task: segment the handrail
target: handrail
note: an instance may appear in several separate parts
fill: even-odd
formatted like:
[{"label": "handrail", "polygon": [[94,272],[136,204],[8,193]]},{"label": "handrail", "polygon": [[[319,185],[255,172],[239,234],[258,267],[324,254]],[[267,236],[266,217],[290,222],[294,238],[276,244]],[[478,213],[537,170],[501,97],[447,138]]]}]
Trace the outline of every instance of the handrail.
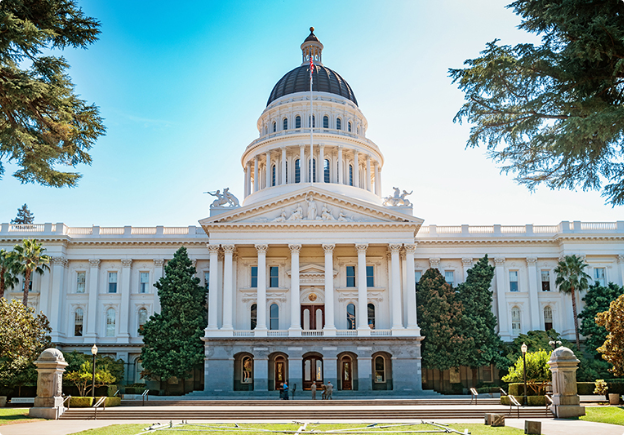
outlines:
[{"label": "handrail", "polygon": [[499,387],[500,393],[501,391],[502,396],[506,396],[508,395],[503,388]]},{"label": "handrail", "polygon": [[120,390],[116,390],[116,391],[113,396],[114,397],[115,397],[119,394]]},{"label": "handrail", "polygon": [[520,404],[513,395],[508,395],[508,396],[510,400],[510,415],[512,411],[512,406],[516,406],[517,408],[517,418],[521,418],[519,416],[519,407],[521,406]]},{"label": "handrail", "polygon": [[142,394],[142,406],[144,406],[146,400],[149,401],[148,394],[150,390],[148,389],[146,389]]},{"label": "handrail", "polygon": [[104,412],[105,410],[105,403],[107,398],[106,396],[102,396],[93,407],[94,409],[94,419],[97,420],[97,411],[100,405],[102,405]]},{"label": "handrail", "polygon": [[470,388],[471,396],[471,402],[470,402],[471,404],[473,400],[475,401],[475,405],[479,404],[478,403],[478,396],[479,394],[475,388]]},{"label": "handrail", "polygon": [[545,406],[547,411],[549,410],[549,406],[555,405],[550,395],[547,394],[543,397],[545,397]]},{"label": "handrail", "polygon": [[68,396],[64,396],[63,402],[62,402],[60,406],[56,408],[56,418],[54,419],[58,420],[60,417],[60,408],[65,408],[65,404],[68,400],[70,401],[68,404],[67,409],[71,408],[70,407],[71,399],[72,396],[70,395]]}]

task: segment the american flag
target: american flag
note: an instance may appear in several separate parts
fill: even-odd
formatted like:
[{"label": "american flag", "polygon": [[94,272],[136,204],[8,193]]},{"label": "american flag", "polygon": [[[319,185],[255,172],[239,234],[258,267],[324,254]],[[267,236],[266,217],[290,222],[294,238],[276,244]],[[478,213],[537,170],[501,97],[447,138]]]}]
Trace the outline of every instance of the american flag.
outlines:
[{"label": "american flag", "polygon": [[311,53],[310,56],[310,68],[309,66],[310,74],[310,78],[311,80],[313,76],[312,76],[314,69],[313,55]]}]

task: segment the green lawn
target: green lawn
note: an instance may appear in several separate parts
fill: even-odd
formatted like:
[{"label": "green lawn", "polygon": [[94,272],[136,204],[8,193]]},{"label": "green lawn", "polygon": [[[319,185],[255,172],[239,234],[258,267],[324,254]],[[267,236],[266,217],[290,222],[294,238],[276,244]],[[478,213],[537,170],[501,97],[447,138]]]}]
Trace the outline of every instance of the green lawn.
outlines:
[{"label": "green lawn", "polygon": [[11,423],[22,421],[35,421],[41,419],[33,419],[28,417],[28,408],[0,408],[0,425],[13,424]]},{"label": "green lawn", "polygon": [[624,425],[624,407],[620,406],[589,406],[585,408],[586,415],[579,418],[582,420],[620,425]]}]

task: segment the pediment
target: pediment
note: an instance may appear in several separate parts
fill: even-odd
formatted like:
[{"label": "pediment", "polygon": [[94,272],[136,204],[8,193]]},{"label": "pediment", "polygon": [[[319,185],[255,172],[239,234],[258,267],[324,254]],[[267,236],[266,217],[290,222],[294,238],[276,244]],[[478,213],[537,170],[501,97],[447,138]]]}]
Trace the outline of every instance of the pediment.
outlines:
[{"label": "pediment", "polygon": [[292,226],[303,225],[344,225],[405,223],[420,226],[424,220],[415,217],[403,214],[389,208],[330,192],[316,186],[312,186],[246,206],[235,209],[229,212],[210,217],[199,221],[202,226],[243,225]]}]

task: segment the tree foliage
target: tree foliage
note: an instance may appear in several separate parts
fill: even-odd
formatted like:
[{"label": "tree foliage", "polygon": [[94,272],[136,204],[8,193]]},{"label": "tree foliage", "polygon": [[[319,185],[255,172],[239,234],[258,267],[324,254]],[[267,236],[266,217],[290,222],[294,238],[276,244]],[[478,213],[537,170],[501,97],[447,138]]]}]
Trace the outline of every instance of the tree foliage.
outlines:
[{"label": "tree foliage", "polygon": [[105,129],[96,106],[89,105],[75,94],[74,87],[66,71],[70,67],[64,58],[46,55],[51,49],[63,49],[67,47],[85,48],[96,40],[99,33],[99,23],[95,19],[85,16],[74,0],[3,0],[0,4],[0,109],[0,179],[4,173],[3,161],[14,162],[20,167],[13,175],[23,183],[37,183],[51,187],[75,186],[80,177],[79,173],[62,171],[56,166],[73,167],[81,163],[90,164],[91,158],[88,152]]},{"label": "tree foliage", "polygon": [[[91,361],[87,360],[81,364],[78,370],[64,373],[64,379],[74,384],[78,388],[80,396],[87,396],[93,388],[93,365]],[[116,382],[116,378],[104,367],[100,367],[96,361],[95,388],[112,384]]]},{"label": "tree foliage", "polygon": [[459,367],[473,343],[472,339],[464,337],[461,330],[461,323],[463,312],[463,307],[461,302],[457,300],[456,294],[452,287],[448,284],[437,269],[431,268],[424,273],[419,282],[417,299],[418,303],[418,318],[421,334],[425,337],[421,348],[422,352],[423,368],[444,370],[454,367]]},{"label": "tree foliage", "polygon": [[[526,353],[526,373],[527,383],[538,395],[542,394],[547,382],[551,381],[552,375],[548,363],[552,351],[539,350],[538,351]],[[512,383],[520,383],[524,382],[524,373],[525,367],[523,358],[521,354],[513,366],[509,368],[509,373],[501,379],[505,382]]]},{"label": "tree foliage", "polygon": [[583,299],[585,303],[584,310],[578,315],[581,320],[580,333],[586,337],[585,346],[586,350],[593,356],[601,360],[600,354],[598,353],[597,349],[604,344],[607,337],[607,332],[605,328],[596,323],[596,317],[599,313],[604,312],[609,310],[611,302],[617,299],[620,295],[624,294],[624,288],[613,283],[609,283],[606,287],[595,282],[588,290]]},{"label": "tree foliage", "polygon": [[450,69],[450,75],[464,93],[466,102],[456,115],[455,121],[469,121],[472,125],[467,147],[486,145],[491,158],[502,166],[502,172],[516,174],[516,180],[532,190],[542,183],[552,188],[600,190],[609,203],[616,205],[624,204],[624,168],[622,164],[624,131],[624,3],[616,0],[518,0],[509,5],[522,19],[521,29],[541,36],[541,44],[500,45],[497,40],[487,44],[480,57],[465,61],[466,69]]},{"label": "tree foliage", "polygon": [[8,252],[3,249],[0,252],[0,298],[4,297],[5,290],[19,283],[19,279],[18,278],[20,266],[17,262],[15,256],[12,252]]},{"label": "tree foliage", "polygon": [[569,341],[562,339],[560,334],[554,329],[549,330],[549,331],[537,330],[528,331],[527,334],[519,334],[513,341],[513,342],[507,345],[508,351],[507,357],[509,361],[513,362],[522,356],[521,349],[522,344],[527,344],[527,352],[536,352],[541,350],[550,352],[553,349],[549,343],[551,341],[561,341],[561,346],[571,348],[575,347]]},{"label": "tree foliage", "polygon": [[573,316],[575,328],[576,342],[576,348],[580,349],[579,323],[578,321],[577,298],[576,293],[588,289],[590,276],[583,270],[588,266],[581,257],[574,255],[566,255],[563,260],[559,261],[557,266],[554,270],[557,275],[556,284],[561,292],[570,294],[572,300]]},{"label": "tree foliage", "polygon": [[624,295],[620,295],[616,300],[611,302],[609,310],[603,313],[599,313],[596,317],[597,325],[605,327],[608,334],[604,344],[597,350],[603,354],[603,359],[612,364],[614,366],[609,370],[616,376],[624,376]]},{"label": "tree foliage", "polygon": [[35,219],[34,214],[31,213],[26,204],[24,204],[20,209],[19,207],[16,218],[11,221],[11,224],[22,225],[33,224]]},{"label": "tree foliage", "polygon": [[10,386],[20,384],[28,375],[28,371],[35,372],[33,363],[43,351],[51,346],[51,339],[48,335],[51,331],[48,320],[43,314],[34,315],[33,309],[27,307],[18,301],[13,300],[9,302],[5,298],[0,298],[0,386]]},{"label": "tree foliage", "polygon": [[152,378],[159,377],[164,381],[172,377],[188,378],[193,367],[204,360],[204,345],[201,338],[208,319],[205,308],[206,288],[199,285],[200,281],[195,275],[196,271],[187,254],[186,248],[181,247],[165,267],[165,275],[155,284],[161,303],[161,313],[154,313],[139,332],[143,337],[144,346],[141,353],[141,362],[147,374]]},{"label": "tree foliage", "polygon": [[[104,356],[99,353],[96,357],[96,369],[102,369],[108,372],[115,378],[114,382],[119,383],[124,380],[125,364],[122,359],[116,359],[110,356]],[[92,361],[92,355],[81,353],[83,352],[73,351],[68,353],[64,352],[63,355],[68,365],[65,369],[66,373],[71,372],[79,371],[82,364],[88,361]]]},{"label": "tree foliage", "polygon": [[505,368],[509,365],[509,361],[501,353],[503,349],[503,343],[496,331],[497,320],[492,311],[492,292],[490,288],[495,268],[489,264],[487,255],[482,258],[469,270],[467,279],[457,287],[458,300],[463,304],[463,314],[461,322],[461,331],[463,335],[471,340],[471,350],[463,355],[462,365],[468,366],[474,369],[492,364],[496,364],[499,368]]},{"label": "tree foliage", "polygon": [[34,239],[24,239],[21,245],[15,245],[13,252],[14,256],[19,272],[23,274],[24,278],[23,305],[27,306],[30,283],[33,273],[43,274],[45,270],[49,270],[50,257],[43,253],[46,249]]}]

